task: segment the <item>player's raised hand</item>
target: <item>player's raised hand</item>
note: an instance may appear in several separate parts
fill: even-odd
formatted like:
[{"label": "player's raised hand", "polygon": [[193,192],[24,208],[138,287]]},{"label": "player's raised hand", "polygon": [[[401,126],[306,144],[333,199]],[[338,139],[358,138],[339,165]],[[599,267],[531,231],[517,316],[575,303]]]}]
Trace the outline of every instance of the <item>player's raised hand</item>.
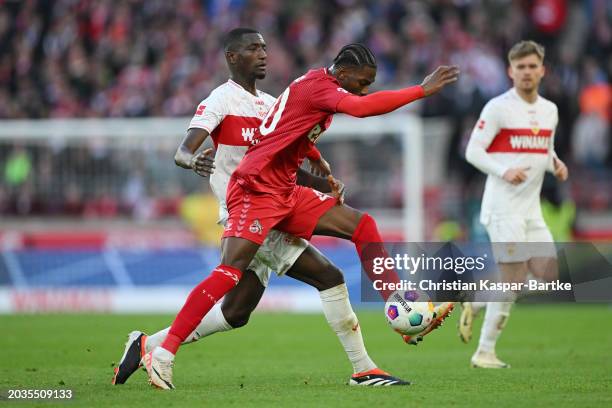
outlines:
[{"label": "player's raised hand", "polygon": [[421,84],[421,86],[425,92],[425,96],[429,96],[436,93],[448,84],[455,82],[458,78],[460,72],[458,66],[439,66],[436,70],[425,78]]},{"label": "player's raised hand", "polygon": [[330,174],[327,178],[330,185],[331,189],[330,195],[337,198],[339,204],[344,204],[345,186],[341,181],[336,179]]},{"label": "player's raised hand", "polygon": [[564,162],[557,157],[553,157],[554,170],[554,174],[557,179],[561,181],[566,181],[569,175],[568,169]]},{"label": "player's raised hand", "polygon": [[214,156],[212,148],[208,148],[194,155],[193,156],[190,163],[190,167],[195,171],[195,173],[203,177],[206,177],[213,174],[215,166],[214,163]]},{"label": "player's raised hand", "polygon": [[331,175],[331,168],[328,162],[322,157],[320,157],[319,160],[309,160],[310,164],[310,173],[316,176],[322,177],[326,177]]},{"label": "player's raised hand", "polygon": [[504,174],[503,177],[504,180],[514,185],[520,184],[528,178],[526,173],[530,168],[528,165],[527,167],[513,168],[508,169]]}]

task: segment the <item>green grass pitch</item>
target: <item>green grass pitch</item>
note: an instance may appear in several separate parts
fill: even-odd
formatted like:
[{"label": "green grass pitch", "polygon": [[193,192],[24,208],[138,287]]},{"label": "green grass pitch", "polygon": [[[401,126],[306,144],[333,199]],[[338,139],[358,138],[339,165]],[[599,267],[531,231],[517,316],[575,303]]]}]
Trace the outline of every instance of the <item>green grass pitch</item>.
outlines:
[{"label": "green grass pitch", "polygon": [[[4,394],[8,388],[72,388],[76,394],[72,402],[37,402],[39,406],[59,405],[96,407],[269,406],[340,406],[457,407],[612,406],[612,307],[568,305],[518,306],[514,309],[505,332],[498,344],[498,356],[514,365],[510,370],[470,369],[468,362],[476,344],[463,345],[456,336],[457,311],[446,324],[417,347],[407,346],[387,326],[383,314],[371,311],[358,313],[369,353],[379,366],[414,383],[411,387],[371,388],[356,388],[345,385],[352,370],[339,343],[321,315],[255,314],[247,327],[232,332],[218,334],[183,348],[178,355],[175,370],[176,392],[164,392],[148,387],[145,372],[137,371],[125,386],[111,386],[112,364],[120,358],[127,332],[136,328],[151,332],[168,324],[172,316],[52,315],[0,316],[0,388]],[[35,403],[21,402],[14,406],[27,406]],[[0,401],[0,405],[13,406],[11,402]]]}]

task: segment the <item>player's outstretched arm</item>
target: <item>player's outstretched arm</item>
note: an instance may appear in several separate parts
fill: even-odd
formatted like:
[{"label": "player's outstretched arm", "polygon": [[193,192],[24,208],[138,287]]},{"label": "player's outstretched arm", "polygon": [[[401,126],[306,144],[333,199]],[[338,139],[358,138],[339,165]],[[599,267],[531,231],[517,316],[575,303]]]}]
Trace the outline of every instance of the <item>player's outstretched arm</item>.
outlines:
[{"label": "player's outstretched arm", "polygon": [[208,131],[198,128],[190,128],[185,137],[178,148],[174,158],[175,164],[186,169],[192,169],[200,176],[205,177],[213,173],[215,168],[214,163],[214,158],[212,154],[212,149],[207,149],[199,153],[195,154],[196,150],[199,148],[209,135]]},{"label": "player's outstretched arm", "polygon": [[431,74],[424,79],[421,85],[398,90],[380,91],[364,96],[348,95],[340,100],[337,107],[338,112],[345,113],[357,117],[364,117],[380,115],[394,111],[400,107],[419,99],[437,93],[445,86],[456,81],[459,74],[459,68],[455,66],[440,66]]}]

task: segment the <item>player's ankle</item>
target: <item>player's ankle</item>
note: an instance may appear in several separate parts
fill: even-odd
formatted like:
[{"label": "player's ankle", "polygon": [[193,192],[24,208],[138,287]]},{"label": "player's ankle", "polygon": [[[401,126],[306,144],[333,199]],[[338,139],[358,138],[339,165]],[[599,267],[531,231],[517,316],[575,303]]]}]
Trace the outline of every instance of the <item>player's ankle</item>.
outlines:
[{"label": "player's ankle", "polygon": [[173,360],[175,356],[172,352],[166,349],[162,346],[158,346],[152,351],[152,355],[156,357],[155,358],[163,360]]}]

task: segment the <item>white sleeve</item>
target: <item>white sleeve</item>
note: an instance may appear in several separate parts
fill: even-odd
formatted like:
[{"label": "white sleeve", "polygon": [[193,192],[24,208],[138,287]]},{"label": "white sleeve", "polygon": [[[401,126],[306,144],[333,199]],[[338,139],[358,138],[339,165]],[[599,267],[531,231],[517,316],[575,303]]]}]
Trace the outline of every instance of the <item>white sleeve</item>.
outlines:
[{"label": "white sleeve", "polygon": [[555,169],[554,162],[554,158],[558,158],[558,157],[554,149],[554,138],[556,133],[556,129],[558,125],[558,110],[555,104],[554,116],[555,114],[554,124],[551,135],[548,156],[547,171],[554,173]]},{"label": "white sleeve", "polygon": [[486,151],[489,146],[499,131],[500,127],[498,116],[494,105],[490,101],[484,108],[476,125],[471,135],[466,151],[466,160],[482,172],[502,178],[507,169],[506,166],[498,162]]},{"label": "white sleeve", "polygon": [[215,90],[199,104],[193,117],[189,125],[188,129],[195,128],[205,129],[210,134],[219,125],[226,115],[225,105],[219,91]]}]

